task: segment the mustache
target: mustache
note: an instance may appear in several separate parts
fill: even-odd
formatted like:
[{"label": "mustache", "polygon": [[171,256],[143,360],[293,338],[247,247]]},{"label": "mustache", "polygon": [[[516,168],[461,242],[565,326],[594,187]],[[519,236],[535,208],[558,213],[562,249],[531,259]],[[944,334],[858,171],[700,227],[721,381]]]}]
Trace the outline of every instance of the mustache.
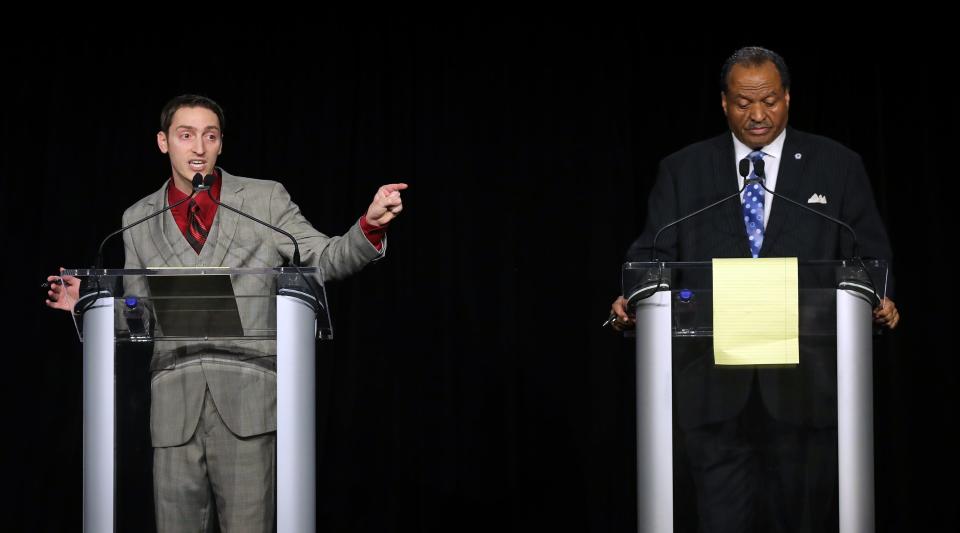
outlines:
[{"label": "mustache", "polygon": [[746,125],[746,129],[763,128],[772,128],[772,123],[768,121],[759,122],[749,121]]}]

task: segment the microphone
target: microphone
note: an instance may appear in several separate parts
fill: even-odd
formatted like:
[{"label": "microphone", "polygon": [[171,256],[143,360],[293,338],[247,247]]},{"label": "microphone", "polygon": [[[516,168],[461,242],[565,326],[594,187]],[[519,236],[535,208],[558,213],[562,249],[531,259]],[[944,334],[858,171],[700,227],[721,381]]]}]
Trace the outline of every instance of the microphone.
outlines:
[{"label": "microphone", "polygon": [[[122,233],[127,230],[170,210],[192,199],[203,187],[204,179],[202,173],[196,173],[192,179],[192,190],[190,195],[168,206],[115,231],[106,236],[100,243],[93,269],[98,271],[103,265],[103,252],[105,244],[113,237]],[[75,305],[75,312],[82,314],[95,304],[98,298],[111,295],[111,290],[100,287],[100,275],[95,275],[83,277],[79,289],[80,295]]]},{"label": "microphone", "polygon": [[881,302],[875,283],[859,253],[859,246],[856,234],[851,226],[840,220],[807,206],[767,188],[765,184],[764,163],[762,158],[754,163],[754,169],[758,179],[750,181],[757,181],[764,190],[770,193],[775,197],[813,213],[843,227],[850,234],[853,241],[851,259],[859,263],[862,271],[858,272],[844,269],[841,279],[838,284],[838,288],[853,291],[865,296],[870,300],[872,307],[876,308]]},{"label": "microphone", "polygon": [[100,244],[93,269],[101,269],[103,261],[103,249],[108,240],[121,233],[148,220],[174,208],[191,199],[201,190],[204,185],[204,179],[201,173],[196,173],[192,179],[193,190],[189,196],[179,201],[113,232],[106,236]]},{"label": "microphone", "polygon": [[[765,191],[771,193],[774,197],[782,199],[792,204],[826,219],[836,224],[841,226],[849,232],[853,241],[852,259],[860,259],[859,254],[859,246],[856,234],[852,227],[846,223],[838,219],[807,206],[767,188],[765,184],[764,163],[762,158],[754,163],[754,169],[757,176],[757,181]],[[741,169],[743,162],[741,160]]]},{"label": "microphone", "polygon": [[[748,158],[743,158],[745,159],[740,160],[738,166],[738,170],[740,175],[745,178],[749,175],[749,165],[750,163]],[[762,159],[760,162],[762,163]]]},{"label": "microphone", "polygon": [[[631,289],[627,301],[627,311],[631,312],[639,300],[645,299],[661,289],[669,289],[669,283],[663,279],[663,270],[662,265],[655,271],[651,270],[645,273],[643,280]],[[655,255],[657,242],[661,234],[667,229],[713,208],[733,198],[738,198],[748,184],[746,178],[749,173],[749,159],[745,158],[738,163],[738,172],[745,180],[744,185],[738,191],[711,204],[671,222],[659,228],[654,237],[650,250],[651,262],[660,262]],[[616,315],[612,311],[601,327],[605,327],[615,321]]]},{"label": "microphone", "polygon": [[[660,236],[665,230],[715,207],[733,198],[739,198],[746,187],[751,183],[759,183],[764,190],[779,198],[829,220],[845,228],[850,234],[853,240],[853,251],[852,258],[860,263],[862,274],[854,273],[854,277],[861,278],[865,275],[863,282],[869,286],[861,289],[859,284],[852,280],[841,280],[841,288],[851,288],[869,296],[876,307],[879,301],[879,297],[875,290],[875,286],[862,260],[859,256],[859,244],[854,230],[847,223],[788,198],[767,188],[765,184],[764,160],[760,159],[754,162],[754,170],[757,178],[749,178],[750,164],[749,158],[744,158],[738,162],[738,172],[744,179],[744,184],[738,191],[711,204],[671,222],[659,228],[654,237],[650,250],[651,262],[659,262],[655,255],[657,250],[656,245]],[[628,313],[631,309],[631,304],[636,305],[636,301],[647,297],[662,288],[670,288],[668,284],[662,278],[662,265],[660,270],[660,279],[655,279],[649,271],[643,281],[631,290],[627,306]],[[612,313],[602,326],[606,326],[615,320],[616,315]]]},{"label": "microphone", "polygon": [[739,198],[745,188],[750,180],[746,179],[749,173],[749,159],[745,158],[738,163],[738,171],[741,176],[745,178],[744,184],[738,191],[727,196],[707,206],[682,217],[663,226],[658,230],[654,237],[650,252],[651,258],[651,262],[656,262],[659,260],[654,255],[656,252],[656,244],[661,234],[667,229],[682,222],[709,210],[733,198]]},{"label": "microphone", "polygon": [[217,177],[213,175],[208,175],[202,178],[200,191],[206,191],[207,195],[216,205],[220,206],[280,233],[290,239],[294,247],[294,253],[292,263],[294,267],[300,267],[300,254],[297,240],[291,234],[284,230],[232,207],[222,203],[212,195],[212,185]]},{"label": "microphone", "polygon": [[306,285],[307,295],[302,292],[303,287],[296,280],[280,279],[279,284],[278,294],[293,296],[308,304],[318,313],[322,307],[321,300],[322,289],[316,285],[312,279],[304,274],[301,268],[299,245],[293,235],[284,230],[221,202],[212,196],[212,184],[217,179],[215,175],[210,174],[203,177],[201,186],[201,190],[205,191],[210,199],[217,205],[278,232],[290,239],[294,247],[294,252],[292,260],[292,265]]}]

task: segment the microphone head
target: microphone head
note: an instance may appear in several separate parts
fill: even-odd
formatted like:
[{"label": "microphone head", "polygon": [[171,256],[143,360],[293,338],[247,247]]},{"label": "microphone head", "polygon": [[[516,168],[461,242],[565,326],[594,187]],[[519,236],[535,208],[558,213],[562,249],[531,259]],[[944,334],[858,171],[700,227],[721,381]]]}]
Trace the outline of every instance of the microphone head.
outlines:
[{"label": "microphone head", "polygon": [[211,188],[216,178],[216,176],[212,174],[209,174],[203,177],[203,184],[204,188]]},{"label": "microphone head", "polygon": [[745,178],[749,175],[749,170],[750,162],[748,158],[745,158],[739,161],[739,166],[738,170],[741,177]]},{"label": "microphone head", "polygon": [[196,173],[192,179],[192,184],[194,191],[200,190],[203,186],[204,182],[204,176],[200,173]]},{"label": "microphone head", "polygon": [[758,178],[763,179],[764,177],[764,163],[763,159],[758,159],[754,164],[754,169],[756,174]]}]

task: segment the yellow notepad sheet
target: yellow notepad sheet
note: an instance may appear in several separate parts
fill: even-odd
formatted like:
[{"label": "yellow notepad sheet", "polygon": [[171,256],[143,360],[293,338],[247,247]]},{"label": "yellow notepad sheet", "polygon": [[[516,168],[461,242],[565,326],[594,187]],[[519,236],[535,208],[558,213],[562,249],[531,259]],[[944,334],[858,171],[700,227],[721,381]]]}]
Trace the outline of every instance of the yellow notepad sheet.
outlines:
[{"label": "yellow notepad sheet", "polygon": [[713,259],[713,310],[714,356],[716,365],[799,365],[798,318],[798,264],[796,258],[744,258],[740,259]]}]

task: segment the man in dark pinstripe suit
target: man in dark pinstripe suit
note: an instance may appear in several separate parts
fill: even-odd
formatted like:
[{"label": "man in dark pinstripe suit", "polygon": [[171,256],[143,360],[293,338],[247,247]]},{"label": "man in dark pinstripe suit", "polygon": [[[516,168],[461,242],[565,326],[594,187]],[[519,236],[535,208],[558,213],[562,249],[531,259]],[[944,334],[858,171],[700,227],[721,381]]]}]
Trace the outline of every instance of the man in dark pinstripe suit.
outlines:
[{"label": "man in dark pinstripe suit", "polygon": [[[652,255],[653,237],[661,227],[737,191],[744,183],[737,166],[742,159],[764,160],[767,188],[850,224],[857,233],[862,256],[890,260],[893,254],[861,159],[856,153],[829,139],[787,128],[791,78],[782,57],[761,47],[739,49],[725,64],[721,73],[721,103],[731,131],[684,148],[661,161],[656,182],[650,194],[645,229],[627,252],[627,261],[649,261],[652,256],[668,261],[704,261],[725,257],[797,257],[802,260],[830,260],[849,256],[853,242],[838,225],[766,194],[756,221],[763,224],[762,244],[752,249],[741,203],[730,201],[663,232]],[[828,531],[836,529],[836,368],[829,344],[803,343],[800,366],[786,369],[720,368],[714,365],[708,346],[675,355],[677,418],[685,436],[688,459],[696,488],[701,530],[712,532],[774,531]],[[873,313],[876,324],[895,329],[900,317],[893,301],[886,297]],[[634,326],[622,296],[613,303],[614,328],[621,331]]]}]

